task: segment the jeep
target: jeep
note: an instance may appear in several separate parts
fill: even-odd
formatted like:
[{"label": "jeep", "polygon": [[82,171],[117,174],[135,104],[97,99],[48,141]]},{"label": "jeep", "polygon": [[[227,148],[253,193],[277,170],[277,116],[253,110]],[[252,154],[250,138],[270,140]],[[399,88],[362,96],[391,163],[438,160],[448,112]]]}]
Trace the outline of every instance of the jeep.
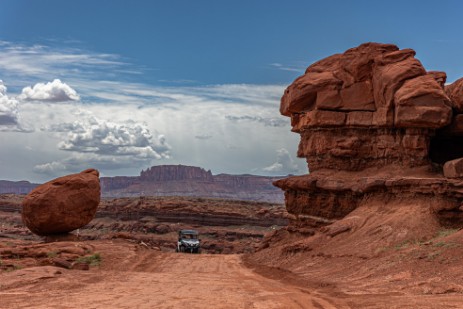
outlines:
[{"label": "jeep", "polygon": [[180,230],[178,234],[178,240],[177,245],[176,252],[181,252],[200,253],[200,241],[198,232],[194,230]]}]

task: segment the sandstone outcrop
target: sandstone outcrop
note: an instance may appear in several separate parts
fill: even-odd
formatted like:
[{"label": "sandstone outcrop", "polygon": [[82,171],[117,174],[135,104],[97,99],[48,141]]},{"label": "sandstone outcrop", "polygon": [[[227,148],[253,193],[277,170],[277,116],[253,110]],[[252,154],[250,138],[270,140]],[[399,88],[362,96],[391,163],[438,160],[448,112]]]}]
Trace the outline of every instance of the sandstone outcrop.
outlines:
[{"label": "sandstone outcrop", "polygon": [[22,219],[25,225],[34,233],[40,235],[46,235],[66,233],[82,227],[91,221],[94,217],[100,201],[100,195],[99,172],[93,169],[88,169],[78,174],[74,174],[58,178],[37,187],[26,196],[22,204]]},{"label": "sandstone outcrop", "polygon": [[[367,43],[317,62],[312,65],[286,89],[281,101],[281,112],[291,118],[292,130],[301,136],[297,155],[307,159],[310,174],[278,180],[274,184],[285,191],[285,205],[288,212],[289,225],[265,238],[260,249],[250,257],[250,263],[296,274],[298,279],[337,289],[338,295],[351,296],[374,294],[374,299],[361,307],[390,308],[391,290],[399,291],[407,300],[400,307],[434,307],[434,304],[416,304],[415,300],[425,295],[457,290],[461,274],[455,275],[460,268],[463,245],[463,113],[461,107],[462,79],[446,86],[446,74],[442,72],[427,72],[416,58],[414,51],[389,44]],[[383,305],[379,305],[378,297],[382,294],[388,295]],[[444,279],[435,285],[436,272]]]},{"label": "sandstone outcrop", "polygon": [[427,72],[411,49],[400,49],[393,44],[366,43],[345,52],[328,57],[313,64],[285,90],[281,100],[280,113],[291,118],[292,131],[300,134],[301,138],[297,154],[306,159],[311,174],[278,180],[274,184],[285,191],[286,207],[292,216],[292,226],[315,226],[342,218],[373,196],[381,196],[386,200],[410,196],[433,197],[432,211],[448,224],[459,222],[463,217],[459,209],[463,196],[463,177],[461,160],[451,161],[463,157],[463,78],[446,86],[446,73],[437,71]]}]

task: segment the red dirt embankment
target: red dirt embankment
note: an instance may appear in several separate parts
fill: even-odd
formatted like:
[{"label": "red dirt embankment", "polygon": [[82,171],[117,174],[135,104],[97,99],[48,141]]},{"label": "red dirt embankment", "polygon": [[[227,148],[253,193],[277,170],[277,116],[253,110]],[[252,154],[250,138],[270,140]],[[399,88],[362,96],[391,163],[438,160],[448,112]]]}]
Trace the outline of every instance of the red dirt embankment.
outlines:
[{"label": "red dirt embankment", "polygon": [[320,228],[311,235],[286,229],[282,229],[265,239],[261,250],[254,254],[246,257],[247,264],[263,270],[268,273],[270,269],[278,269],[278,276],[284,275],[294,278],[305,287],[320,288],[324,292],[343,300],[351,308],[460,308],[463,303],[463,269],[461,265],[463,253],[463,231],[441,226],[437,218],[424,204],[432,205],[432,200],[409,198],[388,200],[377,196],[376,198],[366,199],[359,207],[344,218]]}]

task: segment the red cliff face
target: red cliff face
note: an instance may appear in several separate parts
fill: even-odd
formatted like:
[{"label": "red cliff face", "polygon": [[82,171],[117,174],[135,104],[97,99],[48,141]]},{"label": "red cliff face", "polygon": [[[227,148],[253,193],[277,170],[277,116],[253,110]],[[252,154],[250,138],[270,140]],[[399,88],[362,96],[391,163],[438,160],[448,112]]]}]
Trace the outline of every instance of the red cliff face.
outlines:
[{"label": "red cliff face", "polygon": [[[372,196],[382,196],[386,199],[414,196],[432,197],[436,202],[432,211],[448,219],[456,221],[463,217],[459,209],[463,196],[463,164],[458,164],[463,156],[463,84],[461,79],[445,87],[446,76],[445,72],[427,72],[411,49],[400,50],[397,46],[389,44],[366,43],[340,54],[334,55],[314,63],[286,89],[281,100],[281,113],[291,118],[292,131],[300,134],[301,138],[297,156],[307,159],[310,175],[291,177],[274,183],[285,191],[287,211],[293,215],[293,225],[308,225],[328,219],[342,218]],[[442,169],[444,162],[457,159]]]}]

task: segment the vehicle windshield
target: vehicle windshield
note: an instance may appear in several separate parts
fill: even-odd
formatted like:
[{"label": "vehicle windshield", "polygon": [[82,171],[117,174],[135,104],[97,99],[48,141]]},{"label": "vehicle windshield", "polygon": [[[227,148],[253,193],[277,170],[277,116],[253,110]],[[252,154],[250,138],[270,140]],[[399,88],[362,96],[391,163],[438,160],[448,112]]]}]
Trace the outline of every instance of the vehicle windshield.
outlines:
[{"label": "vehicle windshield", "polygon": [[182,234],[181,237],[183,239],[197,239],[198,237],[198,235],[196,234]]}]

